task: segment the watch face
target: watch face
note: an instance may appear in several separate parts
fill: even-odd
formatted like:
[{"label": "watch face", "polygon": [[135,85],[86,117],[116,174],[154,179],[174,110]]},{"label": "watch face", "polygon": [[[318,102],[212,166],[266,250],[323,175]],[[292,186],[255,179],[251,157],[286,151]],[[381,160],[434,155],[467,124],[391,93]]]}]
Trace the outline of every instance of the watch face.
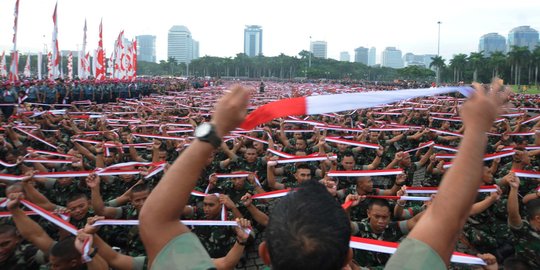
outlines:
[{"label": "watch face", "polygon": [[195,131],[194,135],[199,138],[202,137],[206,136],[210,131],[211,129],[211,125],[207,123],[204,123],[197,127],[197,128]]}]

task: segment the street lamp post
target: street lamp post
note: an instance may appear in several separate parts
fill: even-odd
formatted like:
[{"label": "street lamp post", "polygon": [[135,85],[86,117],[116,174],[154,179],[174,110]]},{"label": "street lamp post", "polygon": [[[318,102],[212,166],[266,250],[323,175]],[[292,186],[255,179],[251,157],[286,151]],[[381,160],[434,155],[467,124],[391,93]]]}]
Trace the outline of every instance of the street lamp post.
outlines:
[{"label": "street lamp post", "polygon": [[311,68],[311,62],[312,46],[311,36],[309,37],[310,39],[309,56],[308,60],[309,58],[308,63],[308,67]]},{"label": "street lamp post", "polygon": [[[439,58],[440,54],[440,33],[441,21],[439,21],[437,22],[438,26],[438,38],[437,55]],[[437,76],[436,80],[436,84],[439,85],[440,83],[440,68],[441,67],[437,66],[436,74]]]}]

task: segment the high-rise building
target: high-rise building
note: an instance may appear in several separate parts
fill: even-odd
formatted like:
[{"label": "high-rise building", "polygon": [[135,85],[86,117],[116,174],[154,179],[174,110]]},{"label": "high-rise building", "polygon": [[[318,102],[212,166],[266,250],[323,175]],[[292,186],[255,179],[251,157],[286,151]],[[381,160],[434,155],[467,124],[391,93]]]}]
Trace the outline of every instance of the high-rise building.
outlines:
[{"label": "high-rise building", "polygon": [[262,27],[257,25],[247,25],[244,31],[244,52],[247,56],[252,57],[264,54],[263,53],[262,46]]},{"label": "high-rise building", "polygon": [[394,47],[387,47],[382,53],[382,59],[381,63],[383,67],[399,68],[403,68],[402,52]]},{"label": "high-rise building", "polygon": [[188,28],[184,26],[176,25],[169,30],[168,37],[168,51],[167,56],[175,59],[177,63],[190,63],[193,58],[193,40],[190,32]]},{"label": "high-rise building", "polygon": [[513,46],[524,47],[528,47],[532,51],[539,43],[539,35],[538,31],[534,29],[529,26],[520,26],[511,30],[508,35],[508,46],[507,51],[511,51]]},{"label": "high-rise building", "polygon": [[431,63],[433,62],[433,58],[434,58],[438,55],[432,54],[425,54],[424,56],[423,54],[424,60],[423,59],[424,63],[424,64],[426,68],[430,68]]},{"label": "high-rise building", "polygon": [[375,47],[371,47],[369,50],[368,55],[368,65],[371,66],[377,65],[376,64],[376,49]]},{"label": "high-rise building", "polygon": [[192,57],[193,61],[194,59],[198,59],[199,57],[199,42],[195,40],[192,40],[193,46],[192,53]]},{"label": "high-rise building", "polygon": [[478,51],[483,53],[485,56],[489,56],[493,53],[498,51],[501,52],[506,53],[506,41],[505,37],[502,36],[497,33],[489,33],[484,35],[480,38],[479,43]]},{"label": "high-rise building", "polygon": [[369,57],[369,49],[364,47],[359,47],[355,49],[355,58],[354,62],[363,64],[368,65]]},{"label": "high-rise building", "polygon": [[350,56],[349,52],[343,51],[345,52],[341,52],[340,55],[340,61],[350,62]]},{"label": "high-rise building", "polygon": [[311,43],[310,50],[314,57],[316,57],[326,59],[327,57],[327,42],[325,41],[312,41]]},{"label": "high-rise building", "polygon": [[137,61],[153,62],[154,64],[156,61],[156,36],[150,35],[138,35],[140,36],[136,36],[137,44]]}]

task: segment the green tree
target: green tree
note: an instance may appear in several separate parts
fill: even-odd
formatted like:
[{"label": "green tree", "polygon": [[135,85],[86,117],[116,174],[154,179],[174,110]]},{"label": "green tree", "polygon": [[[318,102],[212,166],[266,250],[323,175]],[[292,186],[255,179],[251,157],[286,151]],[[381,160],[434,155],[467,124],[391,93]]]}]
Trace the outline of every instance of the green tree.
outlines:
[{"label": "green tree", "polygon": [[450,67],[452,67],[454,75],[454,82],[458,82],[462,80],[463,80],[463,71],[465,68],[467,64],[467,55],[465,54],[458,54],[453,56],[453,57],[450,61]]},{"label": "green tree", "polygon": [[445,66],[445,60],[440,56],[436,56],[431,58],[432,60],[429,67],[435,67],[436,69],[437,84],[440,84],[441,80],[441,68],[442,70]]}]

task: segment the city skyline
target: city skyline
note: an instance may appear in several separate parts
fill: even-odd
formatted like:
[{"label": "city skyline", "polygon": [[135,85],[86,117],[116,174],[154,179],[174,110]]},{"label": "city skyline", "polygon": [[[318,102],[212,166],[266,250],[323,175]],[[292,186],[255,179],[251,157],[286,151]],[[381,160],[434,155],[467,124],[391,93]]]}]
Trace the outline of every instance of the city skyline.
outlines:
[{"label": "city skyline", "polygon": [[[436,6],[420,0],[401,2],[386,1],[354,3],[348,3],[344,10],[340,4],[329,5],[322,1],[306,8],[304,3],[278,1],[262,1],[256,10],[239,13],[237,7],[247,5],[248,1],[240,0],[233,4],[212,0],[179,4],[158,0],[149,5],[142,1],[106,1],[58,0],[59,42],[60,50],[76,50],[82,48],[82,32],[85,17],[88,21],[88,39],[87,50],[92,52],[97,46],[97,33],[99,21],[103,17],[104,45],[107,52],[111,52],[116,37],[121,30],[125,30],[125,37],[132,39],[139,35],[156,35],[156,60],[165,60],[167,55],[167,33],[172,25],[186,25],[201,44],[200,55],[232,57],[243,51],[243,30],[246,25],[261,25],[265,30],[263,44],[265,56],[275,56],[282,53],[296,57],[301,50],[309,50],[310,39],[328,41],[328,58],[339,59],[340,52],[346,51],[352,54],[358,46],[375,47],[379,53],[388,47],[396,47],[404,53],[411,52],[415,54],[437,54],[437,21],[441,21],[441,56],[448,61],[454,54],[478,51],[478,38],[487,33],[495,32],[507,37],[510,30],[517,26],[528,25],[535,29],[540,29],[540,20],[537,15],[540,11],[540,2],[533,0],[524,0],[509,5],[501,0],[496,0],[487,5],[483,2],[461,1],[439,1]],[[45,43],[50,50],[52,28],[52,13],[56,0],[25,0],[20,3],[18,42],[17,47],[21,53],[42,51]],[[0,3],[0,50],[10,51],[12,47],[14,0],[5,0]],[[289,19],[276,20],[276,13],[281,18],[295,18],[294,26]],[[359,16],[357,10],[369,10]],[[376,57],[380,64],[380,53]]]}]

